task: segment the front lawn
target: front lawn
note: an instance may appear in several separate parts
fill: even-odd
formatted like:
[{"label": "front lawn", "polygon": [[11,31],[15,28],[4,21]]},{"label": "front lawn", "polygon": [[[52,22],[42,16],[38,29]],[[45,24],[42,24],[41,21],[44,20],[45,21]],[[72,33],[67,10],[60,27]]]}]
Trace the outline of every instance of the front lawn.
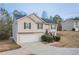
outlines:
[{"label": "front lawn", "polygon": [[75,48],[79,48],[79,32],[73,31],[61,31],[57,33],[60,35],[61,35],[61,39],[57,44],[57,42],[54,44],[50,44],[53,46],[57,45],[55,46],[59,47],[57,46],[62,47]]},{"label": "front lawn", "polygon": [[20,45],[16,44],[16,43],[9,40],[2,40],[4,41],[0,41],[0,52],[11,50],[16,49],[22,47]]}]

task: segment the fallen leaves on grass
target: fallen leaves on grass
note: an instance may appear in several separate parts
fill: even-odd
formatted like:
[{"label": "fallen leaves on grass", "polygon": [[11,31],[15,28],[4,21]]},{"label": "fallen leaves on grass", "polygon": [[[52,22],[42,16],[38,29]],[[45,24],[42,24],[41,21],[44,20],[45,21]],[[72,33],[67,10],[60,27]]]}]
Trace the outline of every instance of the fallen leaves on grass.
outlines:
[{"label": "fallen leaves on grass", "polygon": [[61,35],[61,41],[60,39],[59,43],[55,43],[54,46],[62,47],[73,48],[79,48],[79,32],[71,31],[61,31],[57,33],[60,35]]},{"label": "fallen leaves on grass", "polygon": [[14,42],[12,42],[8,40],[2,40],[4,41],[0,41],[0,52],[11,50],[16,49],[22,47],[19,45]]}]

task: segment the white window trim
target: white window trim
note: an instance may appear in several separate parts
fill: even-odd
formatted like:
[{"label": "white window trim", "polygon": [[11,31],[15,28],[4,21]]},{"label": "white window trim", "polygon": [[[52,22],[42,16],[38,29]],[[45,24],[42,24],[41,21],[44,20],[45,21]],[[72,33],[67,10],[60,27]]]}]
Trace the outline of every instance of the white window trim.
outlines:
[{"label": "white window trim", "polygon": [[23,29],[25,29],[29,30],[29,25],[30,27],[29,23],[27,23],[25,22],[26,25],[23,25],[27,27]]},{"label": "white window trim", "polygon": [[[43,29],[43,25],[44,24],[40,24],[38,22],[37,27],[38,30],[42,30]],[[40,27],[38,29],[38,24],[39,24]],[[41,25],[42,25],[42,29],[41,26]]]}]

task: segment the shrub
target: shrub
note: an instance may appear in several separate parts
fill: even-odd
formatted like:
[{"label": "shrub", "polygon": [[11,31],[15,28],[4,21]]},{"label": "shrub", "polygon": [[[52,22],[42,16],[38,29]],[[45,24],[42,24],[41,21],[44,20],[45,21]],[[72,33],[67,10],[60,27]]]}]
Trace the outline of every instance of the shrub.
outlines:
[{"label": "shrub", "polygon": [[75,28],[72,28],[72,31],[75,31]]},{"label": "shrub", "polygon": [[56,40],[56,42],[60,41],[60,36],[53,36],[55,42]]},{"label": "shrub", "polygon": [[41,37],[41,41],[44,42],[49,42],[47,43],[52,42],[53,42],[53,37],[49,35],[42,35]]},{"label": "shrub", "polygon": [[42,35],[41,37],[41,41],[44,42],[48,42],[49,43],[55,41],[57,42],[60,41],[60,36],[56,36],[46,35]]},{"label": "shrub", "polygon": [[63,30],[66,31],[68,30]]}]

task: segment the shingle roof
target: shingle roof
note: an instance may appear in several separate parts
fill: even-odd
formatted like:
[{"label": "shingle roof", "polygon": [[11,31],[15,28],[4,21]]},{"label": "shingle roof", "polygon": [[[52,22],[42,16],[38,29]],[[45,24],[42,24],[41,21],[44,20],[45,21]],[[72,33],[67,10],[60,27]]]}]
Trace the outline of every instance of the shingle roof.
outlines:
[{"label": "shingle roof", "polygon": [[75,17],[77,18],[70,18],[65,20],[75,20],[73,21],[78,20],[79,20],[79,17]]},{"label": "shingle roof", "polygon": [[43,20],[47,23],[54,23],[53,20],[49,19],[41,18]]},{"label": "shingle roof", "polygon": [[27,15],[16,15],[16,19],[19,19]]},{"label": "shingle roof", "polygon": [[[26,17],[29,17],[33,20],[37,22],[46,23],[50,23],[48,24],[55,23],[53,20],[49,19],[41,18],[39,17],[34,13],[31,14]],[[35,15],[38,19],[37,20],[33,19],[35,18]],[[22,18],[22,17],[21,16],[21,18]]]},{"label": "shingle roof", "polygon": [[71,19],[74,20],[79,20],[79,18],[73,18],[75,19]]}]

